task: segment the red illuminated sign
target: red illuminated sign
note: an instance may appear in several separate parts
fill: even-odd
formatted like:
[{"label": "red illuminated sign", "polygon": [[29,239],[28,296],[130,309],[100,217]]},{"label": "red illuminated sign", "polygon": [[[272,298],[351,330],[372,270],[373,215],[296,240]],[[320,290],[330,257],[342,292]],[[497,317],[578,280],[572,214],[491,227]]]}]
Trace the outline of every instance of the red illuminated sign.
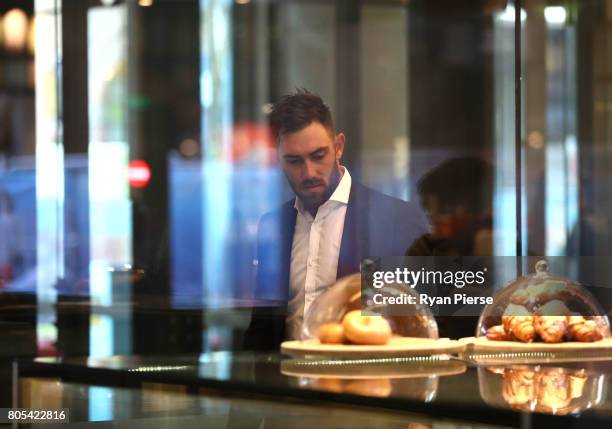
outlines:
[{"label": "red illuminated sign", "polygon": [[147,185],[150,180],[151,176],[151,171],[148,165],[145,161],[141,160],[134,160],[129,163],[128,168],[128,178],[130,186],[134,188],[143,188]]}]

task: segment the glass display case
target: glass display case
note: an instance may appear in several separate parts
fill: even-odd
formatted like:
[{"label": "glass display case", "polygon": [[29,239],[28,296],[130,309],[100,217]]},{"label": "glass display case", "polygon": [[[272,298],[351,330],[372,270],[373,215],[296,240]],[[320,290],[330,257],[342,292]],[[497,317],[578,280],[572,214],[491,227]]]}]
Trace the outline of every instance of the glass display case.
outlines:
[{"label": "glass display case", "polygon": [[[372,296],[362,295],[361,274],[355,274],[341,279],[320,295],[315,300],[304,317],[303,332],[301,338],[305,340],[317,338],[323,342],[349,343],[360,344],[358,332],[356,339],[344,338],[346,334],[346,328],[339,325],[351,325],[351,318],[356,314],[351,312],[357,311],[365,317],[354,322],[373,325],[379,323],[383,326],[380,329],[388,333],[389,338],[394,336],[420,338],[438,339],[438,333],[437,324],[428,306],[417,304],[405,304],[398,313],[402,316],[380,316],[382,306],[373,303]],[[415,291],[403,289],[400,285],[387,285],[387,292],[391,297],[409,293],[413,296],[419,296]],[[334,335],[334,330],[340,331],[338,335]],[[377,322],[381,317],[386,322]]]},{"label": "glass display case", "polygon": [[568,279],[549,273],[547,260],[539,260],[535,266],[535,273],[517,279],[507,285],[493,297],[493,303],[488,305],[481,314],[476,331],[476,337],[484,337],[493,341],[516,341],[526,343],[538,342],[549,343],[578,342],[596,342],[610,338],[610,324],[607,316],[602,307],[587,289]]},{"label": "glass display case", "polygon": [[[236,416],[235,427],[286,427],[286,419],[305,427],[346,425],[422,428],[446,423],[523,426],[610,425],[608,390],[612,345],[609,318],[612,313],[612,228],[612,59],[612,3],[608,0],[316,0],[3,0],[0,5],[0,337],[0,407],[70,407],[72,422],[169,417],[170,425],[224,424]],[[419,304],[405,306],[402,316],[373,315],[378,309],[361,292],[358,268],[370,249],[388,249],[389,256],[503,257],[512,259],[493,273],[497,295],[479,318],[458,312],[446,318]],[[319,95],[331,116],[329,159],[335,170],[327,175],[312,167],[296,180],[288,169],[317,162],[316,150],[306,157],[280,156],[281,140],[269,122],[276,102],[302,88]],[[280,342],[300,340],[345,347],[387,347],[406,338],[436,345],[441,349],[393,350],[393,355],[341,354],[282,355]],[[331,228],[317,228],[327,220],[300,205],[302,196],[325,183],[324,197],[339,214]],[[376,325],[382,339],[368,345],[338,329],[352,311],[365,312],[359,326]],[[346,199],[331,192],[339,173],[351,180]],[[521,261],[535,259],[564,258],[549,269]],[[246,353],[252,338],[263,340],[267,353]],[[389,284],[387,292],[415,297],[417,292]],[[285,329],[289,315],[300,321],[294,335]],[[248,333],[256,317],[270,324]],[[356,205],[355,191],[362,189],[365,203]],[[212,417],[187,423],[192,414]],[[331,253],[318,253],[324,242]]]}]

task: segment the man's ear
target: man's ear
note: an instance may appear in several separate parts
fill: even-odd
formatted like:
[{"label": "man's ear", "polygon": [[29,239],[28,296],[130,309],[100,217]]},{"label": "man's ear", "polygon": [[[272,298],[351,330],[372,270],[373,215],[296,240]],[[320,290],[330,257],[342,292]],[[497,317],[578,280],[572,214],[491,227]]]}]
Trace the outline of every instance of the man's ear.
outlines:
[{"label": "man's ear", "polygon": [[344,133],[340,133],[335,136],[335,140],[336,160],[338,161],[340,160],[343,154],[346,139]]}]

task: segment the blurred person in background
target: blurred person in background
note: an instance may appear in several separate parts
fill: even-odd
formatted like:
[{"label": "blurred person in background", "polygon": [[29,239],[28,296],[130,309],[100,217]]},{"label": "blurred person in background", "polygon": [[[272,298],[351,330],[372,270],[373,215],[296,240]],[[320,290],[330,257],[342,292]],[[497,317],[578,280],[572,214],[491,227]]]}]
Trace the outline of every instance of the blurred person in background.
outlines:
[{"label": "blurred person in background", "polygon": [[427,213],[432,227],[432,232],[423,235],[406,250],[406,256],[492,256],[493,169],[489,163],[481,159],[473,157],[462,157],[447,160],[427,173],[419,180],[417,187],[422,206]]},{"label": "blurred person in background", "polygon": [[276,350],[283,340],[300,338],[303,319],[313,301],[339,278],[359,271],[361,259],[367,256],[402,256],[409,244],[427,231],[427,222],[420,210],[411,204],[367,188],[352,178],[347,168],[340,163],[347,142],[344,134],[335,132],[331,112],[320,97],[305,90],[300,90],[281,98],[273,107],[270,117],[271,128],[277,145],[277,156],[282,170],[296,197],[282,205],[280,209],[263,216],[259,223],[255,300],[276,300],[279,304],[273,308],[255,307],[244,344],[247,349]]},{"label": "blurred person in background", "polygon": [[[406,256],[493,256],[493,227],[492,218],[493,196],[493,168],[489,162],[474,157],[451,158],[427,173],[419,180],[417,187],[421,202],[429,217],[432,227],[432,232],[423,235],[410,246],[406,252]],[[459,315],[465,310],[462,305],[448,306],[444,308],[446,315],[436,316],[440,337],[457,338],[473,336],[478,317]]]}]

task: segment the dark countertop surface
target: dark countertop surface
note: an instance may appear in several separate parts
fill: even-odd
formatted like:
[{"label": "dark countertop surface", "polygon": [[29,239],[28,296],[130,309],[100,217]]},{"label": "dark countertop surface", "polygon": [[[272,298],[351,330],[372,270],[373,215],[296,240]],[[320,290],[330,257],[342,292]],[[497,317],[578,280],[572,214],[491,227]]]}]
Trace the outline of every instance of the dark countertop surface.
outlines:
[{"label": "dark countertop surface", "polygon": [[612,427],[612,398],[611,391],[612,360],[518,364],[501,359],[494,365],[482,365],[447,356],[422,356],[391,358],[334,359],[322,357],[290,357],[278,353],[215,352],[194,356],[128,356],[24,359],[19,362],[19,377],[58,377],[67,382],[119,387],[138,388],[144,383],[162,383],[185,386],[187,393],[196,393],[206,389],[240,397],[264,395],[270,398],[288,398],[417,413],[438,418],[459,419],[487,424],[510,426],[525,425],[525,419],[529,419],[531,426],[553,420],[555,427],[595,426]]}]

